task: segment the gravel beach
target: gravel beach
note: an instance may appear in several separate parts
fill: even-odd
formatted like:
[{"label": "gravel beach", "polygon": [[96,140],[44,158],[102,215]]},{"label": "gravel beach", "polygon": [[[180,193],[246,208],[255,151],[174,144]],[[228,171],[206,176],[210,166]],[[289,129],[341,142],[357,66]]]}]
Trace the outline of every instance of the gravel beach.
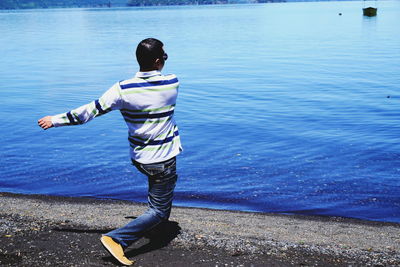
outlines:
[{"label": "gravel beach", "polygon": [[[271,214],[174,207],[169,221],[150,231],[144,238],[126,250],[126,256],[136,261],[135,266],[320,266],[400,266],[400,224],[364,221],[346,218]],[[102,233],[123,225],[146,209],[146,205],[124,201],[104,200],[34,195],[22,195],[7,193],[0,193],[0,266],[114,266],[118,265],[101,246],[99,239]]]}]

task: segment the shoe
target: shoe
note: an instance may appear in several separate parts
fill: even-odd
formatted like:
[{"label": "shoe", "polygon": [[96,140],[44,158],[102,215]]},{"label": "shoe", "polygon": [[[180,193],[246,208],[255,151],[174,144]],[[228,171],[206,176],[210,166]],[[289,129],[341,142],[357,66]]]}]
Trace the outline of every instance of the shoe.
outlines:
[{"label": "shoe", "polygon": [[125,257],[123,250],[121,245],[116,242],[110,237],[103,235],[101,238],[101,242],[102,244],[109,253],[122,264],[125,265],[133,265],[134,263],[134,261],[132,261]]}]

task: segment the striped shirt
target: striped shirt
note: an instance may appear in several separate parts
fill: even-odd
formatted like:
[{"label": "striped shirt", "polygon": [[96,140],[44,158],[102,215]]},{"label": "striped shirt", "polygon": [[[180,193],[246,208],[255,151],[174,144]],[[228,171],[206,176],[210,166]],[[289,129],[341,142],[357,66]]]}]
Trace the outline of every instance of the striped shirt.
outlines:
[{"label": "striped shirt", "polygon": [[138,72],[134,78],[122,81],[115,84],[98,99],[88,104],[65,113],[59,114],[52,117],[52,122],[55,127],[70,125],[77,125],[85,123],[96,117],[100,116],[114,110],[120,110],[121,113],[128,127],[128,138],[130,146],[130,153],[133,160],[143,164],[155,163],[167,160],[173,158],[182,151],[178,129],[173,117],[178,91],[179,82],[175,75],[163,75],[158,71],[151,71],[149,72]]}]

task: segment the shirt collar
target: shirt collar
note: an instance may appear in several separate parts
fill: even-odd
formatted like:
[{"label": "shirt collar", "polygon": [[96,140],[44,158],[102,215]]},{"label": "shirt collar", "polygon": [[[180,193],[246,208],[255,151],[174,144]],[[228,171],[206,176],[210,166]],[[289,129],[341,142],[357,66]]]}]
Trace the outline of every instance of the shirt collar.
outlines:
[{"label": "shirt collar", "polygon": [[142,72],[137,72],[135,76],[137,78],[147,78],[155,76],[157,76],[161,75],[161,72],[157,70],[152,70],[154,71]]}]

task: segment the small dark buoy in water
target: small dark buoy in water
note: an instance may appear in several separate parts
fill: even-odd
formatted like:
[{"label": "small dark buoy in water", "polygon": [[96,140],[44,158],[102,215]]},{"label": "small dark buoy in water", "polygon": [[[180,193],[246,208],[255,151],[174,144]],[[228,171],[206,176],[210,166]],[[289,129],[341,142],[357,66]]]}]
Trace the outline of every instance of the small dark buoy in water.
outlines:
[{"label": "small dark buoy in water", "polygon": [[341,14],[343,13],[339,13],[339,16],[343,15]]},{"label": "small dark buoy in water", "polygon": [[387,98],[391,98],[390,94],[389,96],[388,94]]},{"label": "small dark buoy in water", "polygon": [[372,17],[377,15],[377,8],[371,7],[366,7],[368,8],[363,8],[363,15],[365,16]]}]

